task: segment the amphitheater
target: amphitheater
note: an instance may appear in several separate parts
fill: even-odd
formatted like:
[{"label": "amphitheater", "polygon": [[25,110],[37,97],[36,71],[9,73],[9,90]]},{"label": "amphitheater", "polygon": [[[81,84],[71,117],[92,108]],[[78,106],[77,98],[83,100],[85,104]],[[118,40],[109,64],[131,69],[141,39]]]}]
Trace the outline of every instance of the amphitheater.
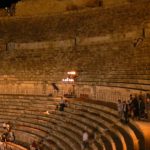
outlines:
[{"label": "amphitheater", "polygon": [[[6,142],[7,146],[6,150],[29,150],[29,147],[33,141],[41,141],[42,146],[40,150],[82,150],[82,134],[85,129],[91,136],[96,128],[97,139],[89,138],[89,150],[150,150],[150,100],[146,103],[148,119],[138,120],[130,119],[128,125],[120,122],[117,109],[117,99],[128,100],[130,95],[146,95],[150,94],[150,0],[21,0],[13,4],[13,13],[9,14],[7,6],[4,7],[0,1],[0,19],[0,124],[0,134],[4,133],[2,125],[3,122],[11,122],[13,125],[12,129],[15,134],[15,142]],[[68,100],[69,106],[62,111],[56,110],[56,106],[59,105],[61,96],[67,96],[63,99]],[[67,75],[72,72],[76,74]]]}]

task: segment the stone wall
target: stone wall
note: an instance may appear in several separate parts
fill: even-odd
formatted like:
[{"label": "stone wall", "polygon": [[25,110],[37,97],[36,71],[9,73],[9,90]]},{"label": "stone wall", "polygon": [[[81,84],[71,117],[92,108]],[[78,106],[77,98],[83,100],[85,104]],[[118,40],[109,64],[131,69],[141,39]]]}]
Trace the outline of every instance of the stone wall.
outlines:
[{"label": "stone wall", "polygon": [[0,43],[0,52],[5,51],[6,51],[7,46],[6,42],[5,42],[1,40]]},{"label": "stone wall", "polygon": [[62,96],[67,93],[72,91],[73,89],[72,84],[62,84],[62,82],[58,83],[56,83],[57,88],[58,86],[59,91],[53,88],[52,83],[51,81],[45,80],[36,80],[36,79],[31,81],[27,80],[24,80],[24,78],[19,78],[19,79],[14,76],[10,75],[12,76],[8,75],[9,76],[4,75],[2,76],[1,74],[0,79],[0,94],[15,94],[32,95],[47,95],[52,94],[54,96]]},{"label": "stone wall", "polygon": [[[1,53],[0,68],[0,74],[7,74],[7,77],[3,79],[0,84],[1,92],[7,94],[5,93],[28,94],[46,94],[51,93],[58,94],[52,89],[51,83],[57,83],[60,89],[59,96],[69,91],[67,84],[62,84],[62,79],[66,77],[67,71],[74,70],[78,71],[78,77],[76,83],[79,87],[76,91],[78,96],[81,94],[88,94],[90,98],[95,98],[97,99],[106,98],[111,100],[118,99],[118,97],[127,98],[128,94],[133,92],[138,93],[142,91],[148,92],[150,88],[150,84],[149,80],[150,76],[150,67],[149,54],[150,56],[149,47],[150,47],[149,40],[149,36],[142,37],[139,29],[134,31],[125,33],[124,36],[117,34],[108,35],[104,36],[88,37],[77,37],[76,39],[72,39],[53,41],[34,42],[26,43],[8,43],[9,47],[7,51],[6,50]],[[138,42],[135,47],[136,37],[140,37],[144,39]],[[86,90],[84,89],[84,85],[88,85],[90,87]],[[10,75],[13,75],[13,80],[11,84],[11,82]],[[112,96],[115,92],[120,94]],[[95,88],[96,88],[95,92],[90,92]],[[72,84],[68,87],[71,88]]]},{"label": "stone wall", "polygon": [[7,15],[7,11],[4,9],[0,8],[0,17],[6,17]]},{"label": "stone wall", "polygon": [[62,1],[54,0],[36,0],[36,2],[33,0],[26,0],[24,1],[19,1],[21,2],[17,3],[16,10],[16,16],[29,16],[46,15],[56,13],[66,12],[75,11],[91,8],[98,7],[106,7],[122,5],[129,3],[128,0],[60,0]]},{"label": "stone wall", "polygon": [[129,96],[130,94],[135,95],[141,95],[139,94],[147,95],[145,94],[149,92],[138,90],[127,88],[126,89],[124,88],[109,87],[105,86],[87,85],[76,85],[76,95],[79,97],[91,99],[96,100],[103,100],[109,102],[117,103],[118,98],[119,99],[123,101],[126,100],[126,101],[129,100]]},{"label": "stone wall", "polygon": [[[0,74],[1,78],[0,83],[0,93],[7,94],[38,94],[40,95],[52,93],[55,95],[62,95],[73,89],[73,84],[62,84],[62,79],[66,77],[66,72],[72,70],[76,70],[78,74],[75,84],[75,91],[78,96],[82,95],[90,98],[114,101],[119,98],[126,99],[130,93],[148,92],[150,88],[150,62],[149,58],[150,54],[150,27],[149,22],[150,16],[149,12],[150,4],[148,1],[144,3],[138,1],[136,5],[128,4],[120,7],[96,9],[74,12],[58,15],[30,17],[28,18],[6,18],[0,20],[0,37],[1,41],[0,64]],[[56,83],[59,87],[60,91],[57,93],[52,87],[51,83]]]},{"label": "stone wall", "polygon": [[17,3],[16,10],[16,16],[26,16],[41,15],[46,14],[46,15],[51,13],[58,12],[64,12],[66,9],[66,5],[69,5],[69,1],[67,0],[60,1],[52,0],[36,0],[36,2],[33,0],[26,0],[24,1],[19,1],[21,2]]},{"label": "stone wall", "polygon": [[22,42],[41,41],[61,39],[75,38],[77,36],[83,37],[96,36],[115,33],[125,33],[145,26],[146,21],[150,19],[149,11],[150,7],[150,3],[148,2],[142,3],[140,2],[135,5],[127,5],[120,7],[116,7],[115,9],[111,8],[94,9],[90,10],[75,12],[64,14],[60,14],[48,16],[20,18],[6,18],[0,20],[0,39],[2,39],[11,42],[15,41],[18,42],[18,41]]}]

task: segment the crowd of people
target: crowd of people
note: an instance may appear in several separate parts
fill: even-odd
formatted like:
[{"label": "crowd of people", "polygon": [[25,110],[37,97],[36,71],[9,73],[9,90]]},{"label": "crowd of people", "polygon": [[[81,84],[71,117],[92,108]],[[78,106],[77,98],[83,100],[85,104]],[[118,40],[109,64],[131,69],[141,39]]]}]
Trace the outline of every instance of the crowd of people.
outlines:
[{"label": "crowd of people", "polygon": [[[127,123],[129,122],[129,118],[135,119],[139,120],[144,118],[145,119],[149,118],[148,117],[147,111],[146,108],[146,104],[148,100],[148,97],[150,100],[150,95],[147,95],[146,97],[141,94],[137,95],[137,94],[133,96],[132,94],[131,94],[128,101],[121,101],[119,98],[118,102],[118,106],[117,104],[118,110],[119,118],[122,122]],[[87,150],[89,147],[90,141],[93,141],[98,138],[101,138],[101,134],[99,133],[97,129],[96,128],[93,132],[93,136],[89,134],[86,130],[83,131],[82,138],[82,143],[81,147],[83,150]],[[62,96],[61,99],[60,103],[56,106],[56,110],[63,111],[64,111],[64,108],[69,106],[69,105],[68,101],[64,100]],[[104,132],[110,131],[109,130],[109,129],[105,129]]]},{"label": "crowd of people", "polygon": [[147,119],[148,117],[148,115],[146,109],[147,97],[146,98],[142,95],[137,95],[137,94],[133,96],[131,93],[129,100],[127,101],[121,101],[119,98],[118,103],[118,112],[120,120],[126,123],[130,122],[129,121],[129,118],[135,119],[139,120],[144,118]]},{"label": "crowd of people", "polygon": [[[145,97],[141,95],[130,95],[129,100],[127,101],[121,101],[119,98],[117,106],[118,110],[119,118],[122,122],[127,123],[129,122],[129,118],[136,119],[141,120],[139,119],[146,118],[147,118],[146,105],[147,99],[145,99]],[[0,145],[0,149],[3,149],[5,145],[6,142],[15,142],[15,136],[13,131],[12,130],[12,124],[9,122],[4,122],[2,125],[2,126],[4,130],[3,134],[1,136]],[[101,138],[101,134],[98,132],[98,128],[93,131],[93,136],[89,134],[86,130],[83,131],[82,138],[82,143],[81,147],[83,150],[87,150],[89,147],[90,141],[93,141],[98,138]],[[63,111],[64,111],[65,107],[67,107],[69,106],[69,102],[68,101],[63,99],[63,97],[62,96],[60,102],[56,106],[56,110]],[[35,141],[34,139],[30,145],[30,150],[41,150],[43,146],[42,141]],[[103,131],[106,132],[107,132],[108,129],[107,129]]]},{"label": "crowd of people", "polygon": [[[127,123],[129,122],[129,118],[135,119],[138,120],[144,119],[148,119],[148,112],[147,112],[149,108],[146,107],[148,107],[148,103],[150,103],[150,95],[148,94],[145,96],[141,94],[137,95],[136,93],[134,96],[131,94],[128,101],[121,101],[119,98],[118,103],[118,110],[119,118],[122,122]],[[81,144],[82,150],[86,150],[89,149],[89,144],[93,141],[101,138],[101,135],[104,133],[99,133],[97,127],[95,130],[94,128],[93,134],[89,134],[86,130],[83,131],[82,138],[82,146]],[[105,132],[109,131],[110,130],[106,128],[104,131]]]}]

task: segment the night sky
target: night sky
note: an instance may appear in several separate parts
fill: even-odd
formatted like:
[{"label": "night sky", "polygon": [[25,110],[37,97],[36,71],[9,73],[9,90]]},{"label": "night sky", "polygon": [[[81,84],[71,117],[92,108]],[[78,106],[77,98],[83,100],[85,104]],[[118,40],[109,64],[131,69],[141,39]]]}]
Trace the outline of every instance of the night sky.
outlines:
[{"label": "night sky", "polygon": [[21,0],[0,0],[0,8],[2,8],[9,7],[12,3],[16,3]]}]

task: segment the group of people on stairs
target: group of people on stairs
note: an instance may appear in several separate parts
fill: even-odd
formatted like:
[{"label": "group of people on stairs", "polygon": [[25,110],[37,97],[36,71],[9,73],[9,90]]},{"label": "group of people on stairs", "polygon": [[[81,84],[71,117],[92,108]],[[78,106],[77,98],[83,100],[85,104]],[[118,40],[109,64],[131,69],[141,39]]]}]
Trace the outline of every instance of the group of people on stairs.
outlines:
[{"label": "group of people on stairs", "polygon": [[119,117],[122,122],[127,123],[129,122],[129,118],[135,119],[138,120],[144,119],[148,119],[147,105],[148,101],[148,97],[144,97],[143,95],[137,95],[137,94],[133,96],[131,93],[129,100],[127,101],[121,101],[119,98],[118,103],[118,105],[117,103]]}]

